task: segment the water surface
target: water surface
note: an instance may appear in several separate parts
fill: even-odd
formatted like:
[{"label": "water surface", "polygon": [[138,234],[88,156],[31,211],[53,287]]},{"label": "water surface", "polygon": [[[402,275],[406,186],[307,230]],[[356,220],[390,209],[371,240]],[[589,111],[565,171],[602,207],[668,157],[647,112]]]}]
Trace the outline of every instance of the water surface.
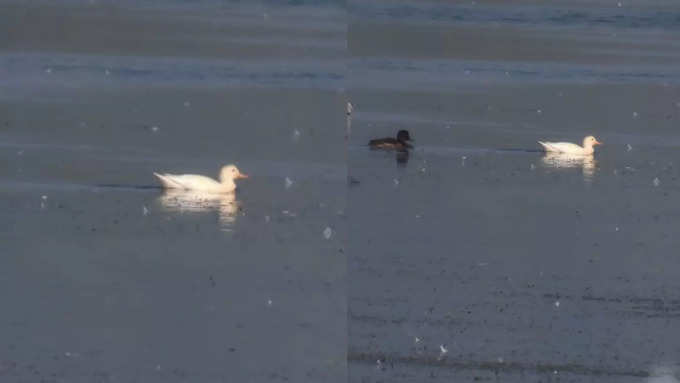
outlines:
[{"label": "water surface", "polygon": [[[48,381],[55,382],[177,382],[346,381],[345,177],[343,66],[336,61],[344,55],[344,12],[334,3],[291,5],[220,3],[191,4],[182,1],[25,3],[9,1],[0,3],[0,93],[0,236],[3,246],[0,283],[5,310],[0,326],[0,380],[4,382]],[[218,196],[162,192],[152,171],[217,175],[221,165],[235,163],[252,178],[239,183],[237,193]]]},{"label": "water surface", "polygon": [[[350,50],[350,92],[355,109],[351,127],[349,171],[353,181],[349,195],[349,359],[350,382],[491,381],[516,382],[638,382],[676,380],[677,341],[670,335],[678,332],[677,261],[675,255],[679,192],[676,152],[680,142],[676,127],[680,117],[680,84],[677,69],[680,60],[673,31],[679,27],[678,8],[670,2],[607,2],[569,3],[526,1],[511,5],[490,1],[460,3],[371,1],[351,4],[348,46]],[[589,133],[605,143],[592,158],[545,157],[536,140],[580,142]],[[405,161],[394,154],[367,150],[366,142],[373,137],[393,136],[398,129],[408,129],[418,145]]]}]

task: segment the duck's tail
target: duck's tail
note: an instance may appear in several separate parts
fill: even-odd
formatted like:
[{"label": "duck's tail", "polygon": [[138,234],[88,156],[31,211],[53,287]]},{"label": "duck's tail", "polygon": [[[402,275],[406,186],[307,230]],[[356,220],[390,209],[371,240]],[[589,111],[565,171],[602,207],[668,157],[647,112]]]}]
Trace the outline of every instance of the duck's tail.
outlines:
[{"label": "duck's tail", "polygon": [[153,174],[160,180],[162,185],[166,188],[177,188],[179,185],[175,182],[167,175],[165,175],[154,172]]}]

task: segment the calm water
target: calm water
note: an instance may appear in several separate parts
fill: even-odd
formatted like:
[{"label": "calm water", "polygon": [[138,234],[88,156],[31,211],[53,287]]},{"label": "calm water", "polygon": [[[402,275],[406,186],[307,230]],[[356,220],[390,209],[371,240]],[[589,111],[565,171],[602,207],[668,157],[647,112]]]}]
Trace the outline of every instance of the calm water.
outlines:
[{"label": "calm water", "polygon": [[[680,113],[680,8],[675,1],[516,1],[326,1],[70,1],[61,2],[0,0],[0,241],[0,298],[6,305],[0,325],[0,381],[15,382],[417,382],[484,381],[511,382],[678,382],[680,321],[676,220],[680,215],[680,175],[676,159]],[[221,165],[234,162],[250,176],[233,196],[161,192],[152,171],[216,174]],[[537,139],[580,141],[588,133],[604,142],[592,160],[547,157],[538,150]],[[394,135],[398,129],[409,129],[418,146],[408,157],[367,150],[369,138]],[[349,98],[355,107],[347,141],[344,109]]]},{"label": "calm water", "polygon": [[[346,163],[343,136],[344,78],[345,12],[333,3],[283,7],[267,4],[160,2],[75,2],[53,3],[1,2],[0,8],[0,131],[0,236],[3,247],[0,268],[0,296],[5,308],[0,325],[0,382],[177,382],[346,381],[346,260],[345,255]],[[152,171],[189,172],[215,176],[222,165],[233,162],[251,176],[234,195],[217,196],[161,192]]]},{"label": "calm water", "polygon": [[[680,264],[676,256],[680,190],[676,153],[680,138],[676,130],[680,119],[680,59],[676,36],[680,23],[680,9],[672,2],[572,2],[571,7],[557,2],[522,2],[511,5],[490,1],[457,3],[369,1],[350,5],[350,93],[354,105],[349,152],[349,174],[354,180],[348,196],[349,228],[349,369],[351,382],[493,381],[512,382],[677,382],[679,349],[674,334],[680,330],[677,274]],[[580,141],[588,133],[605,142],[591,161],[548,157],[538,151],[538,139]],[[372,137],[394,135],[398,129],[409,129],[418,147],[408,158],[370,151],[363,145]]]}]

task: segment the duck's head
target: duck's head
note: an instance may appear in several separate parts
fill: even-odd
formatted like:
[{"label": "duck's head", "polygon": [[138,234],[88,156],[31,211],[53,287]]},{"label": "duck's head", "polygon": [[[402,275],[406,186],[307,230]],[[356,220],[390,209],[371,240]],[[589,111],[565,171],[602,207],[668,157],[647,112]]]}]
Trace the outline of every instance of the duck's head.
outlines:
[{"label": "duck's head", "polygon": [[397,134],[397,140],[403,142],[409,141],[413,141],[410,136],[409,132],[406,130],[399,130]]},{"label": "duck's head", "polygon": [[588,136],[584,138],[583,145],[584,148],[592,148],[596,145],[602,145],[602,143],[597,140],[594,136]]},{"label": "duck's head", "polygon": [[221,182],[228,180],[232,180],[242,178],[248,178],[249,176],[240,172],[238,168],[234,165],[227,165],[222,167],[219,177]]}]

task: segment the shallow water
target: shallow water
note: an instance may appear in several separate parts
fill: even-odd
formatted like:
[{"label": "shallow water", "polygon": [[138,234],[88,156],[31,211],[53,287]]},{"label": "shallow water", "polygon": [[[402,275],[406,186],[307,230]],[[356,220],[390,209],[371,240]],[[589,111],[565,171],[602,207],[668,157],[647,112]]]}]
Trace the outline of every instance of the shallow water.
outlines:
[{"label": "shallow water", "polygon": [[[677,5],[666,2],[615,2],[563,3],[527,1],[518,6],[489,1],[461,3],[372,1],[353,4],[348,34],[351,57],[350,93],[354,107],[350,142],[349,171],[352,182],[348,199],[349,227],[349,369],[351,382],[492,381],[515,382],[623,382],[676,381],[678,350],[674,334],[680,330],[676,250],[678,242],[674,233],[680,200],[677,161],[680,84],[677,69],[680,60],[673,31],[679,27]],[[579,141],[589,133],[605,143],[592,159],[544,156],[536,140]],[[398,129],[408,129],[418,145],[408,158],[367,150],[365,143],[372,137],[394,135]]]},{"label": "shallow water", "polygon": [[[0,3],[0,34],[10,37],[0,43],[0,232],[3,247],[0,271],[1,300],[5,303],[0,329],[0,381],[121,382],[346,381],[346,259],[344,255],[346,184],[342,79],[345,67],[334,61],[344,55],[344,12],[335,5],[317,4],[295,7],[225,3],[215,13],[210,6],[189,8],[185,2],[73,2],[53,4]],[[221,165],[233,162],[252,177],[239,183],[237,193],[219,196],[161,192],[152,171],[189,172],[216,176]]]}]

